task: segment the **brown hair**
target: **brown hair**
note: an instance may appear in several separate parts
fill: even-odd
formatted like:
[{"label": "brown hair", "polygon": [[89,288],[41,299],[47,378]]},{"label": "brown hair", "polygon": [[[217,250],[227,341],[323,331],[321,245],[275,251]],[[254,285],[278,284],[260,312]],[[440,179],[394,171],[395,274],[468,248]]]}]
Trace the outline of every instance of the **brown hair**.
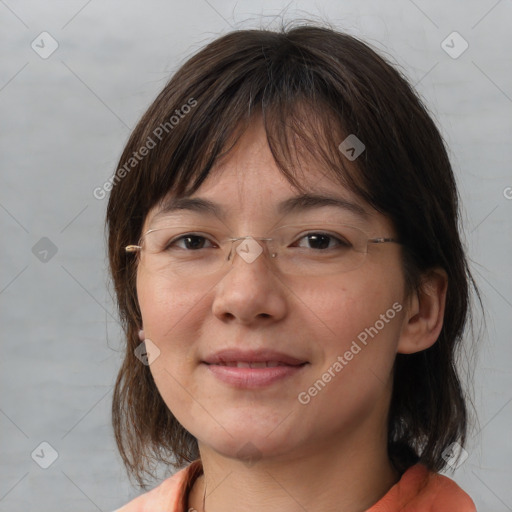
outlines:
[{"label": "brown hair", "polygon": [[[399,237],[404,241],[404,274],[409,292],[418,287],[422,273],[436,266],[444,268],[449,276],[444,325],[435,345],[417,354],[396,354],[394,381],[388,424],[388,454],[400,473],[418,461],[435,471],[446,466],[441,453],[454,441],[465,444],[468,412],[454,361],[470,311],[470,285],[479,294],[468,267],[459,234],[458,194],[449,159],[440,132],[405,76],[361,40],[326,27],[298,26],[278,31],[241,30],[219,37],[185,62],[166,85],[136,126],[121,156],[110,195],[107,214],[109,262],[126,340],[126,352],[115,386],[112,409],[115,438],[128,473],[144,488],[144,474],[152,476],[151,465],[161,462],[177,467],[198,457],[197,440],[180,425],[159,395],[148,366],[139,363],[134,354],[142,321],[135,288],[136,259],[122,250],[126,245],[138,242],[147,212],[170,192],[179,197],[193,193],[206,178],[219,156],[230,149],[256,111],[262,113],[269,146],[280,169],[295,187],[301,188],[292,159],[298,143],[330,170],[333,176],[393,222]],[[351,168],[337,145],[349,134],[355,134],[367,147]]]}]

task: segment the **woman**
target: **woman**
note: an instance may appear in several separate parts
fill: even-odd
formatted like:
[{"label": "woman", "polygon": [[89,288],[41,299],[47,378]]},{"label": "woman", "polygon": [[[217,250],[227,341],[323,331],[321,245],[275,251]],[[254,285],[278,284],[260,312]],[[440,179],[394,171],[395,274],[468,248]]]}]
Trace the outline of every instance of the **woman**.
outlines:
[{"label": "woman", "polygon": [[439,131],[405,78],[365,43],[329,28],[301,26],[279,32],[242,30],[218,38],[187,61],[172,78],[142,118],[129,139],[113,180],[107,215],[110,266],[126,337],[126,355],[116,383],[113,404],[113,421],[117,444],[129,473],[142,485],[157,461],[184,469],[118,510],[124,512],[147,511],[305,510],[312,511],[474,511],[472,499],[440,470],[456,464],[466,436],[467,412],[454,361],[469,310],[469,288],[474,285],[458,233],[457,191],[450,163]]}]

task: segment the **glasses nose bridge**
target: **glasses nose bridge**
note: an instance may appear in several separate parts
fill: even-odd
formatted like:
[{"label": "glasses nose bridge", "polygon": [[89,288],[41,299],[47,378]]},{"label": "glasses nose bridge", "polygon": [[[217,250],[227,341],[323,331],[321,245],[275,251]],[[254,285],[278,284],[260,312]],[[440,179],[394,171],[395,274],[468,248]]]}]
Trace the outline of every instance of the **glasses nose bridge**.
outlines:
[{"label": "glasses nose bridge", "polygon": [[233,237],[228,239],[228,242],[230,242],[229,251],[226,257],[226,261],[230,261],[233,265],[236,253],[247,263],[252,263],[267,249],[271,258],[277,257],[277,251],[273,244],[269,246],[268,243],[273,241],[276,239],[268,237],[242,236],[240,237]]}]

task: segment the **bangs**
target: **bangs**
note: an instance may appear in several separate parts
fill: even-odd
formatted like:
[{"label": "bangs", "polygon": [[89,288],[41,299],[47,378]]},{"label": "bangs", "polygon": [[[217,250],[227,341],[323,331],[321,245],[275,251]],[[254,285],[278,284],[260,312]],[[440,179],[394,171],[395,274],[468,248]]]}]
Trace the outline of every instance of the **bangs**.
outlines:
[{"label": "bangs", "polygon": [[[238,68],[229,73],[218,62],[216,70],[208,66],[202,75],[195,78],[194,87],[168,98],[157,98],[158,111],[149,112],[154,124],[141,135],[148,138],[177,110],[193,98],[197,103],[193,111],[183,117],[175,128],[164,136],[150,155],[137,170],[138,195],[145,198],[136,218],[144,217],[152,207],[169,195],[180,197],[192,195],[210,174],[218,162],[231,151],[251,122],[261,115],[268,144],[277,166],[289,182],[300,191],[304,191],[301,182],[312,164],[329,178],[345,187],[376,209],[381,210],[369,184],[377,182],[374,170],[368,169],[368,151],[363,151],[355,161],[348,158],[338,147],[350,134],[362,140],[367,148],[369,140],[375,140],[374,134],[365,132],[366,128],[375,129],[374,113],[366,110],[366,105],[354,105],[354,98],[344,98],[342,94],[343,83],[339,83],[325,71],[323,77],[312,61],[314,56],[301,53],[294,46],[274,53],[272,60],[260,46],[250,61],[245,57],[244,69],[232,61],[230,66]],[[180,80],[178,72],[166,89],[168,94]],[[186,68],[180,71],[186,75]]]},{"label": "bangs", "polygon": [[170,185],[167,181],[167,175],[162,176],[161,188],[165,195],[187,196],[192,195],[223,160],[228,156],[251,123],[262,121],[268,145],[277,166],[289,182],[301,192],[308,192],[304,185],[308,173],[313,168],[331,180],[349,189],[357,195],[367,199],[368,195],[358,166],[348,161],[338,147],[347,136],[346,131],[328,105],[322,105],[322,115],[318,114],[319,104],[314,106],[309,98],[299,97],[286,103],[278,96],[253,106],[249,115],[246,111],[230,126],[234,119],[226,116],[224,111],[219,111],[217,115],[212,116],[213,124],[204,128],[209,133],[222,133],[221,136],[207,140],[197,148],[190,148],[191,153],[196,155],[196,159],[180,169],[168,169],[177,176]]}]

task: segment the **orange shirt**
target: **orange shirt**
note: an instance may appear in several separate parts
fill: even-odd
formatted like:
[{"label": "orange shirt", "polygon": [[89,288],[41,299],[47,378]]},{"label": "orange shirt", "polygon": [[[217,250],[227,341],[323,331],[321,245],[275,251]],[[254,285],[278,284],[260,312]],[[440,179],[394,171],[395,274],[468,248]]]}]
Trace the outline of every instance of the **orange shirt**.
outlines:
[{"label": "orange shirt", "polygon": [[[429,472],[425,466],[418,464],[405,471],[401,478],[379,501],[365,512],[476,512],[475,505],[471,499],[454,481],[447,477],[433,472]],[[200,460],[196,460],[180,471],[165,480],[152,490],[138,497],[114,512],[187,512],[188,494],[196,478],[202,474],[202,465]]]}]

